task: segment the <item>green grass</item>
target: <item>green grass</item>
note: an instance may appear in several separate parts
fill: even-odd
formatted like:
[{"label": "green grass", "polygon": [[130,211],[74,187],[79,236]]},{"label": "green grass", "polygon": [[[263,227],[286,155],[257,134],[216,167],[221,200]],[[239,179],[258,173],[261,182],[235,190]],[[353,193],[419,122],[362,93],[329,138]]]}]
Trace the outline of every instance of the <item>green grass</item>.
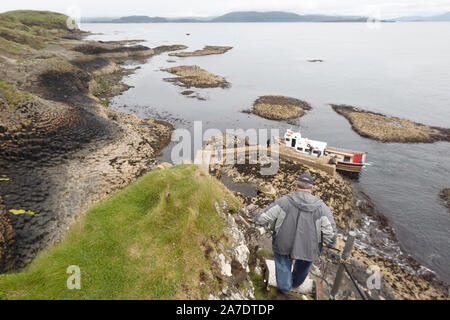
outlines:
[{"label": "green grass", "polygon": [[256,300],[273,300],[277,297],[278,293],[277,294],[277,289],[273,287],[269,287],[269,291],[267,291],[265,282],[264,281],[263,277],[259,275],[252,271],[249,274],[251,280],[252,280],[255,290],[254,294]]},{"label": "green grass", "polygon": [[20,24],[30,27],[36,26],[41,28],[50,29],[67,29],[66,21],[68,17],[63,14],[47,11],[23,10],[14,10],[16,11],[11,11],[0,14],[0,21],[5,21],[11,25],[15,27],[20,26]]},{"label": "green grass", "polygon": [[5,39],[1,37],[0,38],[0,54],[4,54],[14,56],[20,55],[30,50],[30,47],[26,45],[21,44],[11,41]]},{"label": "green grass", "polygon": [[264,258],[273,259],[274,256],[273,253],[270,252],[263,249],[259,249],[257,252],[258,255]]},{"label": "green grass", "polygon": [[4,99],[8,102],[9,106],[15,108],[19,108],[32,98],[32,96],[30,93],[23,91],[17,90],[15,86],[5,81],[1,80],[0,81],[0,98]]},{"label": "green grass", "polygon": [[[140,178],[136,182],[93,207],[71,227],[64,241],[39,255],[27,268],[23,273],[0,275],[0,297],[8,299],[190,299],[207,298],[208,294],[219,288],[219,284],[214,280],[199,288],[200,273],[211,269],[211,263],[206,257],[201,248],[205,241],[216,243],[224,240],[224,222],[213,207],[215,202],[225,200],[233,207],[238,207],[239,203],[217,180],[204,174],[195,165],[181,165],[165,170],[154,171]],[[78,265],[81,270],[81,290],[67,290],[66,281],[69,276],[66,271],[69,265]],[[165,197],[170,192],[169,202]]]},{"label": "green grass", "polygon": [[100,97],[108,92],[108,90],[114,83],[114,82],[111,75],[100,75],[102,76],[97,76],[93,79],[96,81],[97,85],[93,92],[93,96]]},{"label": "green grass", "polygon": [[29,52],[32,49],[41,49],[58,39],[58,37],[67,32],[67,16],[62,14],[46,11],[20,10],[5,12],[0,15],[0,54],[5,54],[14,56]]}]

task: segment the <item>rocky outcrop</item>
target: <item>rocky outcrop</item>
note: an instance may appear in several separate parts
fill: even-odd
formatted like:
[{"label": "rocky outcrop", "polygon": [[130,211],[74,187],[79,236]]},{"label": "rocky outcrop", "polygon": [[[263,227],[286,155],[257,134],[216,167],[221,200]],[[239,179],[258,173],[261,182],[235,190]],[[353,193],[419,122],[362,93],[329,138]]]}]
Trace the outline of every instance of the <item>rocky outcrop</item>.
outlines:
[{"label": "rocky outcrop", "polygon": [[213,74],[197,66],[180,66],[162,70],[178,76],[179,77],[164,79],[170,82],[174,82],[183,87],[188,88],[194,87],[197,88],[214,88],[218,87],[225,88],[229,87],[230,85],[223,77]]},{"label": "rocky outcrop", "polygon": [[407,120],[363,110],[358,108],[346,105],[332,105],[333,110],[347,119],[351,124],[354,131],[364,137],[384,142],[422,143],[430,143],[438,141],[450,141],[450,129],[429,126],[424,124],[417,123]]},{"label": "rocky outcrop", "polygon": [[252,242],[249,238],[249,225],[239,214],[230,212],[225,201],[221,204],[215,204],[218,214],[220,214],[225,222],[225,227],[224,234],[230,239],[228,247],[220,244],[214,250],[214,254],[211,253],[212,247],[208,250],[213,260],[213,272],[222,285],[222,290],[215,295],[211,294],[209,299],[232,300],[241,300],[254,299],[254,286],[249,274],[250,270],[249,266],[252,247]]},{"label": "rocky outcrop", "polygon": [[3,203],[3,201],[0,196],[0,273],[11,271],[13,268],[16,255],[15,248],[15,232],[7,213],[6,208]]},{"label": "rocky outcrop", "polygon": [[289,97],[274,95],[270,95],[266,96],[263,96],[257,99],[254,103],[253,108],[250,112],[265,118],[273,120],[284,120],[297,118],[303,116],[306,110],[310,110],[311,106],[307,102],[297,99]]},{"label": "rocky outcrop", "polygon": [[152,49],[142,45],[124,46],[118,44],[108,43],[102,43],[93,41],[91,42],[86,42],[80,45],[73,47],[72,50],[82,53],[86,55],[95,55],[100,57],[109,58],[122,58],[127,57],[150,56],[155,53]]}]

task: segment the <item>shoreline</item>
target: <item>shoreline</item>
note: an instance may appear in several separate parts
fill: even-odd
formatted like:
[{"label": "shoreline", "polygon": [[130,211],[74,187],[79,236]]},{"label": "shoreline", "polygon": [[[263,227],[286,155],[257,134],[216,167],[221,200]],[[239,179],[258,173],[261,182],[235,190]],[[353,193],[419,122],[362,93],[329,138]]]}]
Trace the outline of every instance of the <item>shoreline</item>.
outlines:
[{"label": "shoreline", "polygon": [[[124,187],[156,166],[156,157],[170,141],[173,126],[165,121],[140,118],[108,108],[108,99],[121,93],[130,87],[121,82],[124,76],[133,72],[120,66],[126,60],[147,59],[163,52],[180,49],[180,46],[166,46],[153,49],[142,46],[126,46],[137,41],[102,42],[81,40],[90,33],[76,33],[72,39],[61,38],[51,45],[39,50],[33,50],[24,58],[10,56],[0,71],[0,78],[7,80],[2,82],[2,92],[8,99],[3,107],[6,114],[0,123],[1,147],[0,160],[1,174],[9,178],[0,180],[0,196],[5,206],[5,211],[14,232],[15,243],[13,254],[9,254],[3,271],[23,270],[39,252],[62,240],[71,225],[90,206],[115,191]],[[19,98],[17,107],[11,104]],[[14,108],[21,108],[19,114]]]}]

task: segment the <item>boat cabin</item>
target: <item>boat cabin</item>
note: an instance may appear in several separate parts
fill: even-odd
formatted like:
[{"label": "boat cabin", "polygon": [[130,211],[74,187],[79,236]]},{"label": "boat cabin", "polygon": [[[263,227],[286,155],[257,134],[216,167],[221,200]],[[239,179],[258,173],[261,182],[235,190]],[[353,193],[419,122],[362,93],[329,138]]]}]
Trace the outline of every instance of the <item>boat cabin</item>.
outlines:
[{"label": "boat cabin", "polygon": [[285,141],[285,145],[288,147],[293,148],[298,152],[305,154],[320,156],[318,155],[324,155],[327,147],[327,143],[325,142],[313,140],[307,138],[303,138],[299,132],[295,132],[291,130],[287,130],[287,131],[284,137]]}]

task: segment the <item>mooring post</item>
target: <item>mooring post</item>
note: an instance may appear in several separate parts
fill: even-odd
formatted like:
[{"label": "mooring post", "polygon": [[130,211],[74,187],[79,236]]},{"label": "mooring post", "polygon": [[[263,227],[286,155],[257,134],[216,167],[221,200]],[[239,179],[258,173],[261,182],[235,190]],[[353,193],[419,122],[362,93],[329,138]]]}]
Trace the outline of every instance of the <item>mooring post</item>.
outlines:
[{"label": "mooring post", "polygon": [[349,257],[353,247],[356,234],[354,231],[350,231],[342,254],[341,257],[340,262],[334,283],[330,294],[330,299],[334,299],[339,289],[340,283],[341,283],[344,272],[344,265]]}]

